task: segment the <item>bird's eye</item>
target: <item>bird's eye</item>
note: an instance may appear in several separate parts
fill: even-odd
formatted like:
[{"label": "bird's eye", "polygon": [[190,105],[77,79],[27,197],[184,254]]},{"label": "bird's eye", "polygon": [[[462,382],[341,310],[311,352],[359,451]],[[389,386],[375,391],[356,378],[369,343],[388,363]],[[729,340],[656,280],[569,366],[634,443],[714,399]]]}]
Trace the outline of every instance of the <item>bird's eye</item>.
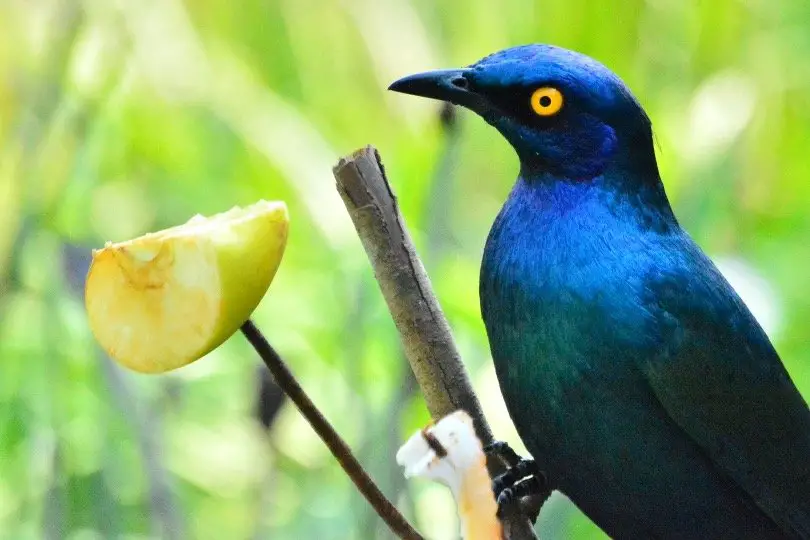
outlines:
[{"label": "bird's eye", "polygon": [[557,89],[553,87],[541,87],[534,91],[530,100],[531,106],[534,112],[540,116],[547,117],[557,114],[561,110],[564,101],[562,93]]}]

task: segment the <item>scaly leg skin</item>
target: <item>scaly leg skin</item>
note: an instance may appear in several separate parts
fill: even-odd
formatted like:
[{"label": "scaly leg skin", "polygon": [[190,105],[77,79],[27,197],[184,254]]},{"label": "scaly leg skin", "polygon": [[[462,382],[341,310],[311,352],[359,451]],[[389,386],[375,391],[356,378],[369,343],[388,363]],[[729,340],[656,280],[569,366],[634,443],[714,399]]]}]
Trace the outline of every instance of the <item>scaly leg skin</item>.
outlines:
[{"label": "scaly leg skin", "polygon": [[542,496],[542,500],[546,499],[551,491],[544,473],[540,471],[534,460],[521,458],[506,442],[496,441],[484,448],[485,453],[497,455],[507,462],[516,464],[502,474],[493,479],[492,487],[498,506],[498,515],[501,516],[503,508],[524,497],[533,495]]}]

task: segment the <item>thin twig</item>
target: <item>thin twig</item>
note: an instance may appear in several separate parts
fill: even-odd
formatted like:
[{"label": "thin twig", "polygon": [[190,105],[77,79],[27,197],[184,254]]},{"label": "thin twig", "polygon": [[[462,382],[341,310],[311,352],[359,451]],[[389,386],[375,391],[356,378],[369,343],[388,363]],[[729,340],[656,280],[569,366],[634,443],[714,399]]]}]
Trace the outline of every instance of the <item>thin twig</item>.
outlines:
[{"label": "thin twig", "polygon": [[422,536],[414,529],[379,489],[354,456],[351,450],[313,403],[299,384],[288,367],[262,334],[252,321],[248,320],[240,329],[272,373],[276,381],[294,403],[329,449],[361,493],[395,534],[400,538],[407,540],[423,540]]},{"label": "thin twig", "polygon": [[[341,159],[334,169],[337,186],[373,267],[376,278],[398,330],[405,353],[425,398],[427,407],[435,420],[459,409],[465,410],[473,419],[478,437],[485,446],[493,442],[493,437],[452,337],[449,326],[436,299],[422,263],[417,254],[376,150],[369,146]],[[504,514],[504,533],[508,540],[537,540],[529,520],[520,512],[519,505],[512,505]],[[505,464],[498,459],[488,459],[488,467],[491,475],[503,472]]]}]

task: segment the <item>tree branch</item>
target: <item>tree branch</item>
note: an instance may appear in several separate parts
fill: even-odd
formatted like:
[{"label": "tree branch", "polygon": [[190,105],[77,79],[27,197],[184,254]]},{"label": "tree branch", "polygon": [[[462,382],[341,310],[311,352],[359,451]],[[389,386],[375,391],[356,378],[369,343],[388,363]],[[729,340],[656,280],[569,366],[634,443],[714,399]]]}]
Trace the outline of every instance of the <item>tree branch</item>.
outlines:
[{"label": "tree branch", "polygon": [[[458,409],[464,409],[473,419],[478,437],[485,446],[493,442],[493,437],[452,337],[449,326],[433,293],[429,279],[417,254],[376,150],[369,146],[341,159],[334,169],[337,186],[373,267],[376,278],[400,335],[403,348],[433,417],[438,419]],[[519,505],[514,505],[504,515],[504,533],[508,540],[536,540],[530,521],[519,511]],[[491,476],[504,471],[504,463],[490,458],[488,464]]]},{"label": "tree branch", "polygon": [[320,412],[301,387],[287,366],[252,321],[248,320],[240,329],[266,365],[279,385],[296,406],[324,442],[361,493],[395,534],[400,538],[407,540],[425,540],[413,528],[386,497],[382,493],[357,460],[348,446]]}]

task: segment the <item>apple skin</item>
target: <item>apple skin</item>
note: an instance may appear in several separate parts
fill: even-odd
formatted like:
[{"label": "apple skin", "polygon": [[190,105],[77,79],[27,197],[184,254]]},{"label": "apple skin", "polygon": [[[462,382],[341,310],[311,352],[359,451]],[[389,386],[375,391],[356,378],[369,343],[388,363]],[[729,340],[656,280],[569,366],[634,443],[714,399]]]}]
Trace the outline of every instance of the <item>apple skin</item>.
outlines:
[{"label": "apple skin", "polygon": [[244,209],[238,208],[207,218],[197,216],[185,224],[120,243],[109,243],[103,248],[94,252],[85,287],[85,302],[91,329],[99,343],[112,358],[130,369],[144,373],[160,373],[176,369],[197,360],[223,343],[249,318],[265,294],[277,271],[286,246],[289,220],[286,205],[282,202],[261,201]]}]

